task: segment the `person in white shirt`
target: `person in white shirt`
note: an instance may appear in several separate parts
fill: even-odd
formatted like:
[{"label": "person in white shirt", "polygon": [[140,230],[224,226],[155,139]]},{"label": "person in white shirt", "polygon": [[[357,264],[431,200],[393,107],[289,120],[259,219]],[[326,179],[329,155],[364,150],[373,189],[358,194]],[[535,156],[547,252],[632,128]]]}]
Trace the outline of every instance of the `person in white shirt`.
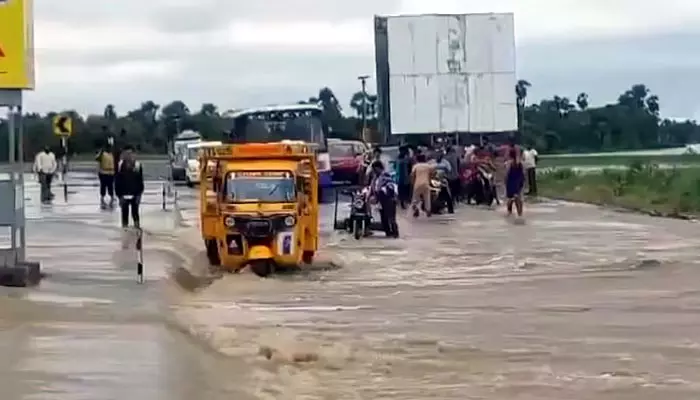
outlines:
[{"label": "person in white shirt", "polygon": [[523,164],[526,170],[526,173],[528,185],[528,190],[527,195],[536,196],[537,194],[536,169],[536,165],[538,157],[538,152],[531,145],[522,153]]},{"label": "person in white shirt", "polygon": [[41,191],[41,201],[45,203],[51,201],[54,196],[51,190],[51,185],[53,178],[58,166],[55,155],[48,146],[45,146],[43,150],[38,153],[35,157],[33,171],[38,175]]},{"label": "person in white shirt", "polygon": [[465,147],[464,152],[464,160],[466,161],[470,160],[472,155],[474,152],[476,148],[477,147],[473,144],[469,144],[471,145]]}]

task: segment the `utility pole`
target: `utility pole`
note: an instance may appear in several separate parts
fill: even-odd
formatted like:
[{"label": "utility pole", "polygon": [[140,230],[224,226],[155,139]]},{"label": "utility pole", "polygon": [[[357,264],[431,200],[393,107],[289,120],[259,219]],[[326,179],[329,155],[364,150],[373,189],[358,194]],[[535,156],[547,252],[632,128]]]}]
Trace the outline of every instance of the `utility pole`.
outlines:
[{"label": "utility pole", "polygon": [[358,80],[360,80],[361,84],[361,88],[363,96],[362,99],[362,110],[361,114],[362,122],[362,139],[367,141],[366,135],[367,127],[367,100],[366,81],[371,77],[367,75],[358,76]]}]

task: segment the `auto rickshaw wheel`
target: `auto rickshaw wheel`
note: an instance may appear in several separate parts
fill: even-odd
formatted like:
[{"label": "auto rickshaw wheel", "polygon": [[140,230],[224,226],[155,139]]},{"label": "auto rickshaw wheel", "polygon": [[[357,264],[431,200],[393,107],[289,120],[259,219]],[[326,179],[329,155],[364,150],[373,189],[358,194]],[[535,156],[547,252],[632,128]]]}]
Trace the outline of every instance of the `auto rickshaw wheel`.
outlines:
[{"label": "auto rickshaw wheel", "polygon": [[316,252],[310,251],[304,251],[302,254],[302,261],[307,264],[312,264],[315,253]]},{"label": "auto rickshaw wheel", "polygon": [[260,277],[266,277],[272,273],[274,269],[273,263],[268,260],[257,260],[249,262],[250,266],[252,272],[256,275]]},{"label": "auto rickshaw wheel", "polygon": [[211,266],[221,266],[221,261],[217,244],[217,241],[214,239],[207,239],[205,242],[207,258]]}]

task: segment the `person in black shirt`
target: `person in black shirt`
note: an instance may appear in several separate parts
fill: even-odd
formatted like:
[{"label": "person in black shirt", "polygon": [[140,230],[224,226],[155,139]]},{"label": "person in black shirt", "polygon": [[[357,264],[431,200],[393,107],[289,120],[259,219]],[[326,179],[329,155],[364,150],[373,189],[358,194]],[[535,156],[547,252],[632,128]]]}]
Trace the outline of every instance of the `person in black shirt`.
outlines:
[{"label": "person in black shirt", "polygon": [[129,214],[130,214],[135,228],[140,229],[140,217],[139,208],[142,195],[144,191],[144,182],[142,166],[135,158],[134,149],[131,145],[126,145],[122,150],[121,156],[115,176],[115,193],[119,199],[119,203],[121,208],[121,220],[122,228],[127,228],[129,224]]}]

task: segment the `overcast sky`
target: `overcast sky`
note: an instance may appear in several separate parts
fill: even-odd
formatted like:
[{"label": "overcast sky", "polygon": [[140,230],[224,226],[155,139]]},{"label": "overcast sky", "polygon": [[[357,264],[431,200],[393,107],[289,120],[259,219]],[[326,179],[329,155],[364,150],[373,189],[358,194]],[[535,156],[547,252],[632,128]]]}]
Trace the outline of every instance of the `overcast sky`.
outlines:
[{"label": "overcast sky", "polygon": [[179,98],[195,109],[203,102],[214,102],[223,109],[296,101],[315,95],[322,86],[330,86],[344,104],[358,87],[357,75],[374,73],[372,15],[377,14],[515,11],[519,77],[532,81],[532,99],[559,94],[574,97],[581,91],[587,91],[594,103],[612,100],[633,83],[645,82],[661,97],[662,111],[667,116],[700,118],[700,103],[696,98],[700,88],[700,1],[696,0],[607,0],[352,0],[103,0],[35,0],[35,29],[37,53],[37,90],[28,96],[28,109],[41,111],[76,108],[80,113],[101,112],[105,104],[113,102],[121,113],[149,99],[161,104]]}]

